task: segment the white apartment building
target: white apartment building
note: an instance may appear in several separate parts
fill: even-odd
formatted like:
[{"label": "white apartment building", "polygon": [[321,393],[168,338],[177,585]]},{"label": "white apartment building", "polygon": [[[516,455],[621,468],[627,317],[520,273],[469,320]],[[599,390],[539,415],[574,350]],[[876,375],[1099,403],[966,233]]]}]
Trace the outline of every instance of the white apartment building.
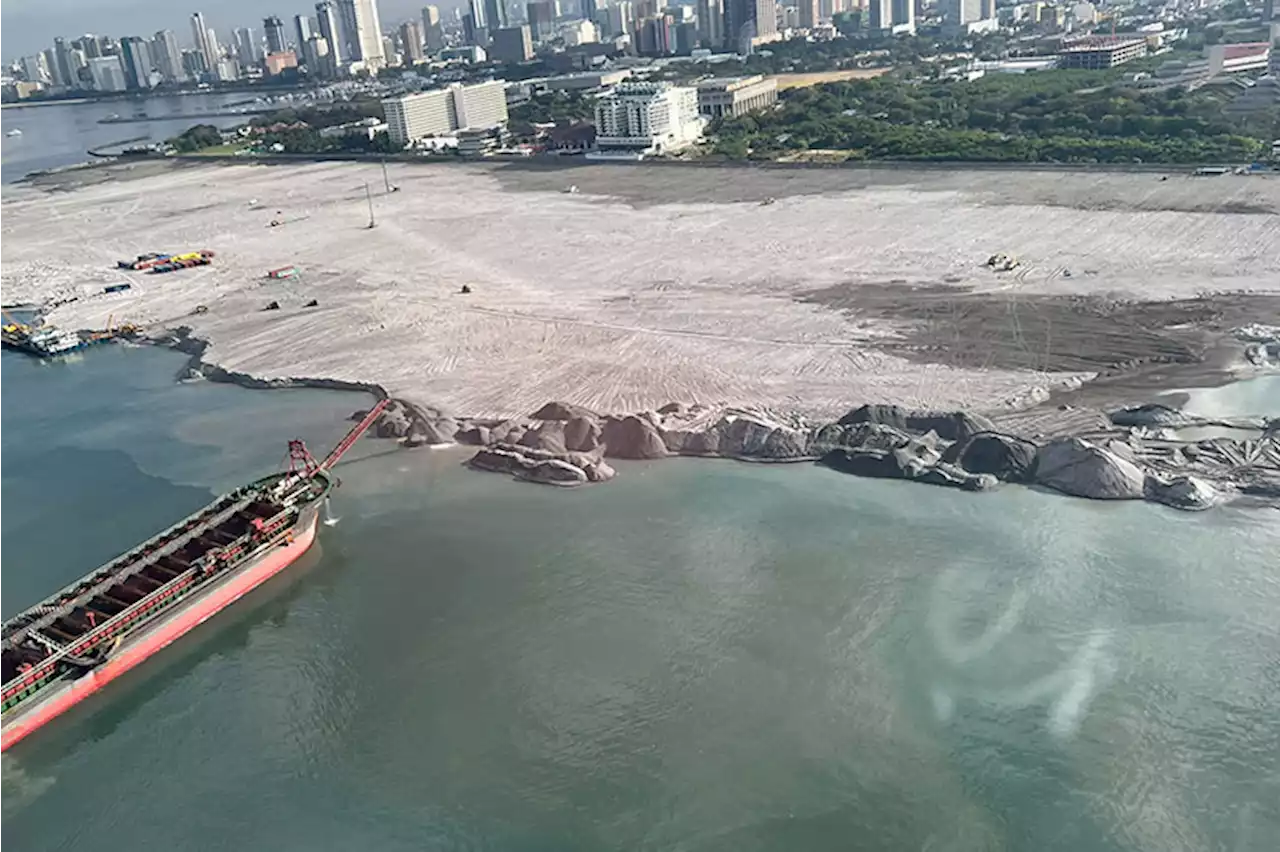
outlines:
[{"label": "white apartment building", "polygon": [[125,72],[118,56],[106,56],[87,59],[87,63],[92,77],[94,89],[101,92],[121,92],[126,90],[127,86]]},{"label": "white apartment building", "polygon": [[382,102],[390,136],[394,143],[405,145],[425,137],[449,135],[460,129],[485,129],[505,124],[508,119],[505,91],[505,81],[491,81],[473,85],[454,84],[446,88],[385,99]]},{"label": "white apartment building", "polygon": [[663,82],[620,83],[610,94],[598,100],[595,112],[597,134],[596,143],[601,155],[663,153],[685,147],[700,138],[705,122],[699,115],[697,90],[690,87],[675,87]]}]

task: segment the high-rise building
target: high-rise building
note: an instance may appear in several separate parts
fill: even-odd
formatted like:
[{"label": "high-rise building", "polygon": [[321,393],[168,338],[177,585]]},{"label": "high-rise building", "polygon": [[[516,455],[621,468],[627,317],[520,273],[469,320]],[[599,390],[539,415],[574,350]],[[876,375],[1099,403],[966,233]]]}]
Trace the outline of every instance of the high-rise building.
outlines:
[{"label": "high-rise building", "polygon": [[498,80],[472,85],[454,84],[446,88],[385,99],[382,103],[390,137],[398,145],[404,145],[421,138],[444,135],[463,129],[485,129],[504,125],[508,119],[504,81]]},{"label": "high-rise building", "polygon": [[869,0],[869,8],[868,29],[875,31],[891,30],[893,25],[893,0]]},{"label": "high-rise building", "polygon": [[182,67],[184,76],[188,78],[198,79],[210,70],[207,65],[204,55],[200,50],[182,50],[181,55]]},{"label": "high-rise building", "polygon": [[409,20],[402,24],[399,31],[402,49],[402,60],[403,64],[415,65],[423,61],[425,57],[423,48],[424,42],[421,24],[414,20]]},{"label": "high-rise building", "polygon": [[262,51],[252,29],[248,27],[241,27],[233,31],[235,54],[242,68],[249,68],[260,63],[262,56]]},{"label": "high-rise building", "polygon": [[125,76],[127,89],[148,89],[153,88],[151,78],[153,63],[147,41],[143,38],[130,36],[121,39],[121,59]]},{"label": "high-rise building", "polygon": [[210,27],[206,32],[206,42],[208,50],[207,57],[212,70],[216,70],[219,61],[221,60],[223,52],[219,43],[215,31]]},{"label": "high-rise building", "polygon": [[444,42],[443,29],[438,8],[433,5],[423,7],[422,14],[424,42],[427,53],[434,54],[444,49]]},{"label": "high-rise building", "polygon": [[21,60],[23,75],[28,82],[42,84],[46,84],[50,82],[49,68],[45,65],[45,58],[42,53],[30,56],[24,56]]},{"label": "high-rise building", "polygon": [[636,51],[643,56],[666,56],[672,53],[672,42],[669,16],[663,15],[647,17],[637,22],[637,26],[635,39]]},{"label": "high-rise building", "polygon": [[310,75],[319,79],[327,79],[336,76],[336,66],[331,55],[328,42],[322,35],[312,35],[303,46],[303,61]]},{"label": "high-rise building", "polygon": [[285,28],[282,20],[277,16],[272,15],[263,19],[264,32],[268,53],[279,53],[287,50]]},{"label": "high-rise building", "polygon": [[186,75],[183,69],[181,53],[175,33],[171,30],[162,30],[155,33],[152,40],[152,54],[153,62],[160,73],[164,82],[172,84],[184,79]]},{"label": "high-rise building", "polygon": [[465,44],[482,46],[488,43],[488,27],[484,0],[469,0],[467,13],[463,17],[463,31]]},{"label": "high-rise building", "polygon": [[92,58],[87,60],[94,90],[102,92],[117,92],[124,91],[128,88],[124,69],[119,56],[112,55]]},{"label": "high-rise building", "polygon": [[753,44],[759,39],[775,35],[777,31],[777,13],[775,0],[725,0],[725,41],[728,46],[744,54],[750,52]]},{"label": "high-rise building", "polygon": [[65,85],[57,68],[57,59],[53,48],[47,48],[41,52],[44,65],[48,74],[50,85],[57,87]]},{"label": "high-rise building", "polygon": [[535,0],[526,4],[526,16],[531,32],[532,40],[539,41],[548,38],[554,31],[555,8],[552,0]]},{"label": "high-rise building", "polygon": [[958,28],[980,21],[994,19],[996,15],[994,4],[994,0],[941,0],[939,7],[945,26]]},{"label": "high-rise building", "polygon": [[91,34],[87,34],[72,42],[73,47],[77,47],[83,52],[86,59],[101,58],[104,54],[104,43],[99,37]]},{"label": "high-rise building", "polygon": [[632,3],[628,0],[615,0],[614,4],[609,7],[609,19],[611,34],[617,36],[633,33],[634,29],[635,16]]},{"label": "high-rise building", "polygon": [[891,8],[893,28],[894,32],[915,34],[915,0],[892,0]]},{"label": "high-rise building", "polygon": [[723,0],[698,0],[697,9],[697,15],[699,36],[703,46],[712,49],[720,48],[724,42],[724,9]]},{"label": "high-rise building", "polygon": [[486,28],[491,35],[497,30],[510,27],[505,0],[484,0],[483,4]]},{"label": "high-rise building", "polygon": [[209,42],[209,29],[201,12],[193,12],[190,19],[194,50],[201,54],[203,61],[204,69],[208,70],[212,68],[216,59],[216,54]]},{"label": "high-rise building", "polygon": [[597,4],[596,0],[581,0],[581,16],[583,20],[594,21],[596,17],[597,9]]},{"label": "high-rise building", "polygon": [[51,70],[56,70],[55,84],[70,88],[78,88],[78,80],[72,62],[72,50],[63,37],[54,38],[54,45],[55,63]]},{"label": "high-rise building", "polygon": [[369,69],[375,71],[387,64],[383,52],[382,37],[376,4],[376,0],[338,0],[339,18],[344,39],[346,59],[361,62]]},{"label": "high-rise building", "polygon": [[503,62],[515,63],[526,62],[533,58],[532,42],[530,28],[526,23],[520,26],[498,29],[491,32],[492,45],[489,51],[490,58]]},{"label": "high-rise building", "polygon": [[798,0],[798,12],[799,10],[798,23],[799,27],[805,29],[812,29],[819,23],[821,16],[819,5],[819,0]]},{"label": "high-rise building", "polygon": [[320,36],[326,41],[328,52],[329,62],[335,69],[346,59],[347,55],[344,51],[345,41],[340,29],[338,15],[333,0],[322,0],[316,4],[317,29]]},{"label": "high-rise building", "polygon": [[300,56],[303,52],[306,44],[313,34],[312,19],[306,15],[299,14],[294,16],[294,22],[297,50]]}]

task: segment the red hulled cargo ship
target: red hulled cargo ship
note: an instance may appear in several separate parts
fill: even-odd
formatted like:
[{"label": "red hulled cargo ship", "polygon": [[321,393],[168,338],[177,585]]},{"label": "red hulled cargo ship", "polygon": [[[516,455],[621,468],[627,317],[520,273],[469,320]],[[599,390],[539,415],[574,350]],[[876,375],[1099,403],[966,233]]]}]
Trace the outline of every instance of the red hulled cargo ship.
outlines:
[{"label": "red hulled cargo ship", "polygon": [[210,505],[4,623],[0,652],[3,674],[0,751],[5,750],[115,680],[284,569],[307,551],[315,538],[319,512],[336,482],[329,468],[379,416],[387,403],[381,400],[322,462],[314,461],[301,441],[290,442],[291,469],[256,481],[220,497]]}]

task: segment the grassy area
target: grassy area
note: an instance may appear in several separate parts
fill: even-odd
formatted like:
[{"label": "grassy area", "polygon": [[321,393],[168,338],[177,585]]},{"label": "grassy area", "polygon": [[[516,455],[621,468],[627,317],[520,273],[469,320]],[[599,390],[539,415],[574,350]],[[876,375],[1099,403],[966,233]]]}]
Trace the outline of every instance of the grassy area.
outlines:
[{"label": "grassy area", "polygon": [[201,149],[193,153],[200,155],[232,155],[248,148],[248,144],[241,142],[234,142]]},{"label": "grassy area", "polygon": [[891,68],[876,68],[872,69],[851,69],[806,73],[788,73],[771,75],[771,79],[775,79],[779,91],[850,80],[875,78],[889,72]]}]

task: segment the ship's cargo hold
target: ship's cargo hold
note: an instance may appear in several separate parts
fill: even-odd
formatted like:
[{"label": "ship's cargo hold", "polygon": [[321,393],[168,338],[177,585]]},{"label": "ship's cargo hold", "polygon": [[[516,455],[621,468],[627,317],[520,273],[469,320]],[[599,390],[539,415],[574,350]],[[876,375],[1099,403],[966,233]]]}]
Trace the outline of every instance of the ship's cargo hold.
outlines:
[{"label": "ship's cargo hold", "polygon": [[289,441],[290,468],[237,489],[4,623],[0,651],[3,685],[0,690],[0,750],[5,750],[115,680],[287,567],[308,549],[315,538],[319,509],[337,483],[329,470],[382,413],[389,402],[381,399],[324,459],[317,463],[300,440]]}]

